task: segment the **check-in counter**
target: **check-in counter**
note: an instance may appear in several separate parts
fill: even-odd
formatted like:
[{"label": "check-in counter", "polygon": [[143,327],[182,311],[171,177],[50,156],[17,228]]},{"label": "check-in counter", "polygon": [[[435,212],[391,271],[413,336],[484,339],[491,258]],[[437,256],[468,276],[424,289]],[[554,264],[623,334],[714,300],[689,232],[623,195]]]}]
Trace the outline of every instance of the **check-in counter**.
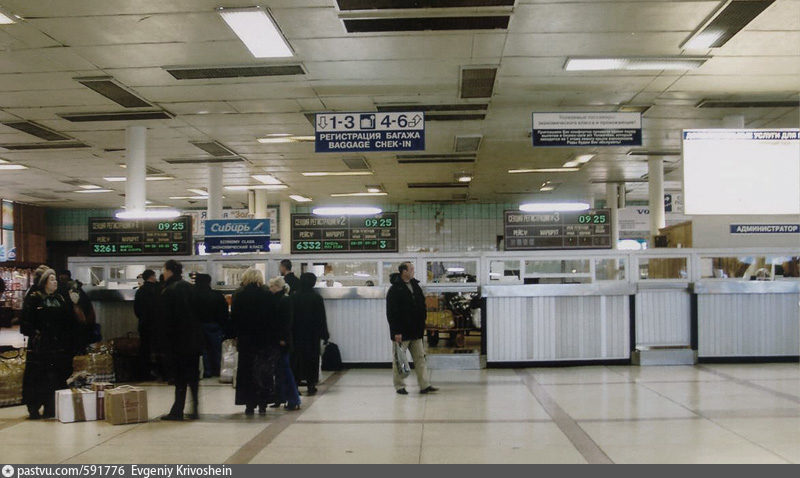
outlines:
[{"label": "check-in counter", "polygon": [[342,287],[340,288],[320,288],[315,290],[324,298],[328,326],[331,338],[339,347],[343,362],[352,364],[389,363],[392,351],[389,327],[386,317],[386,287]]},{"label": "check-in counter", "polygon": [[125,336],[130,333],[138,334],[138,320],[134,313],[134,306],[135,290],[129,289],[112,289],[85,287],[86,292],[92,303],[98,323],[101,327],[101,334],[106,340]]},{"label": "check-in counter", "polygon": [[608,283],[498,286],[484,286],[481,290],[487,304],[487,364],[538,362],[605,361],[629,360],[631,351],[630,322],[630,296],[635,293],[635,286],[621,281]]},{"label": "check-in counter", "polygon": [[772,357],[788,357],[797,358],[800,354],[800,281],[732,281],[702,280],[693,284],[693,291],[697,298],[698,360],[740,359]]}]

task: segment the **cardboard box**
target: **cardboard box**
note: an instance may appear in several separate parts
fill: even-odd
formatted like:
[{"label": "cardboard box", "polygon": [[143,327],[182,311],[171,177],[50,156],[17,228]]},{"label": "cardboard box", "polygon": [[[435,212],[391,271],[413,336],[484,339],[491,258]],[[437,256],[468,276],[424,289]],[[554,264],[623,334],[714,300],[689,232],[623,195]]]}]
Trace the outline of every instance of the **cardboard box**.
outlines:
[{"label": "cardboard box", "polygon": [[95,391],[84,389],[65,389],[63,390],[57,390],[55,396],[56,416],[59,421],[63,423],[68,423],[86,421],[93,421],[97,420],[97,396]]},{"label": "cardboard box", "polygon": [[110,423],[115,425],[145,422],[148,420],[147,397],[145,389],[126,385],[105,391],[105,420]]},{"label": "cardboard box", "polygon": [[105,420],[105,394],[107,390],[114,388],[114,384],[106,382],[95,382],[91,384],[91,389],[96,392],[97,398],[97,420]]}]

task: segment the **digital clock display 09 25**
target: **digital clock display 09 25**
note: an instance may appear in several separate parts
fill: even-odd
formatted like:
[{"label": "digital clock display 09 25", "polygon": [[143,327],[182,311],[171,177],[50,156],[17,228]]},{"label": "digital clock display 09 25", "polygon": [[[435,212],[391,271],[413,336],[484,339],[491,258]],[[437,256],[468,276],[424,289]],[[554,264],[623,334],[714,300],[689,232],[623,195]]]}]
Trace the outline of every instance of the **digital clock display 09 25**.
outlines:
[{"label": "digital clock display 09 25", "polygon": [[605,214],[582,214],[578,216],[578,224],[606,224],[608,220],[608,216]]}]

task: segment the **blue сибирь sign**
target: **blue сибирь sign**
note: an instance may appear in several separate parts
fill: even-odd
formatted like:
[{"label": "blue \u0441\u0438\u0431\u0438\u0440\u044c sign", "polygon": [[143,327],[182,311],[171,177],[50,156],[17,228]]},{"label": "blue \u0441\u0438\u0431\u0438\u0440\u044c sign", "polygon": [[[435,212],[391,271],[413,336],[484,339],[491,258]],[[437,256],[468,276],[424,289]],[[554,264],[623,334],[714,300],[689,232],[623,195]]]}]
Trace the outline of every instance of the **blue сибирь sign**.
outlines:
[{"label": "blue \u0441\u0438\u0431\u0438\u0440\u044c sign", "polygon": [[561,113],[532,113],[532,142],[534,147],[570,147],[617,146],[642,146],[642,120],[641,113],[599,112],[565,112]]},{"label": "blue \u0441\u0438\u0431\u0438\u0440\u044c sign", "polygon": [[730,234],[762,234],[785,233],[800,233],[800,224],[730,224]]},{"label": "blue \u0441\u0438\u0431\u0438\u0440\u044c sign", "polygon": [[225,220],[205,220],[205,249],[207,253],[222,252],[268,252],[270,241],[270,221],[266,219],[229,219]]},{"label": "blue \u0441\u0438\u0431\u0438\u0440\u044c sign", "polygon": [[369,152],[392,151],[417,151],[425,149],[425,121],[424,112],[376,112],[354,113],[319,113],[315,115],[315,153],[335,152]]}]

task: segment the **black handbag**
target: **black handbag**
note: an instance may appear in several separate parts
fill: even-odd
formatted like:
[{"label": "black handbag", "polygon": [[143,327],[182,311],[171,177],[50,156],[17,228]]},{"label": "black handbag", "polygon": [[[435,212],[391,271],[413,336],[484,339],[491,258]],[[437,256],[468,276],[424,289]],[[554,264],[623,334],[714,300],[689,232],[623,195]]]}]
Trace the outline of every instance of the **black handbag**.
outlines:
[{"label": "black handbag", "polygon": [[339,371],[343,369],[343,364],[339,348],[334,342],[328,342],[322,355],[322,362],[321,367],[323,371]]}]

